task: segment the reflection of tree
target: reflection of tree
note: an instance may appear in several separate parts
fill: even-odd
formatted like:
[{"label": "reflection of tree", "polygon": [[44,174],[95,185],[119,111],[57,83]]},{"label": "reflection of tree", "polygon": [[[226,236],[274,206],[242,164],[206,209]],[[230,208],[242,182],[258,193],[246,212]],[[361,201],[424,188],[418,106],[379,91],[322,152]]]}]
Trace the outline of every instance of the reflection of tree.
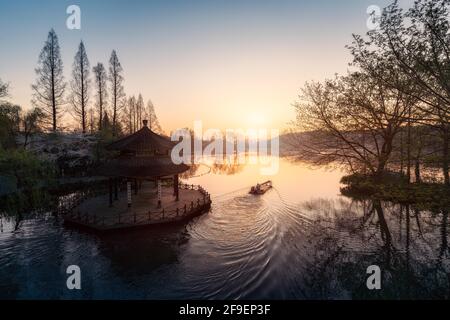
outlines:
[{"label": "reflection of tree", "polygon": [[167,264],[172,264],[176,262],[178,258],[178,247],[188,241],[188,235],[183,226],[166,226],[154,228],[123,232],[118,238],[116,234],[106,235],[102,237],[102,245],[99,247],[102,255],[109,258],[112,266],[115,270],[118,276],[122,276],[126,279],[128,275],[134,275],[139,276],[143,274],[148,274]]},{"label": "reflection of tree", "polygon": [[[303,279],[308,289],[308,298],[328,298],[341,297],[347,293],[348,297],[367,299],[378,298],[448,298],[450,294],[450,270],[449,249],[447,240],[448,228],[448,214],[445,209],[436,214],[429,211],[421,211],[410,206],[383,202],[377,200],[327,201],[322,199],[316,203],[308,203],[306,210],[314,208],[324,213],[314,220],[311,233],[311,259]],[[382,291],[369,291],[366,286],[367,275],[366,270],[369,265],[379,265],[382,271]]]},{"label": "reflection of tree", "polygon": [[190,164],[189,167],[189,169],[185,172],[181,174],[180,173],[180,178],[183,179],[188,179],[196,175],[197,172],[201,166],[202,165],[196,164]]},{"label": "reflection of tree", "polygon": [[447,234],[448,234],[447,228],[448,222],[448,210],[444,209],[442,213],[441,234],[441,246],[439,258],[441,260],[445,257],[450,255],[450,249],[448,246]]},{"label": "reflection of tree", "polygon": [[216,174],[229,175],[233,175],[238,173],[242,171],[244,167],[243,165],[234,163],[232,162],[226,162],[228,163],[218,164],[213,164],[211,167],[213,173]]},{"label": "reflection of tree", "polygon": [[236,174],[240,172],[244,169],[245,165],[238,162],[238,158],[235,156],[231,159],[224,159],[223,163],[218,163],[214,162],[210,164],[205,161],[205,163],[195,164],[194,163],[189,165],[190,169],[179,176],[183,179],[187,179],[191,178],[210,173],[224,175],[232,175]]}]

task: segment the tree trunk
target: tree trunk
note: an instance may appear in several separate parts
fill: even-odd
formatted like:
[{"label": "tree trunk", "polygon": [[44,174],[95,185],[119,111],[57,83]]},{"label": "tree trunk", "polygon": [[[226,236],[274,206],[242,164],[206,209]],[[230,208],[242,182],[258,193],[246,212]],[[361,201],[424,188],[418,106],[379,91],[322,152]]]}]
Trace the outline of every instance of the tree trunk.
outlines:
[{"label": "tree trunk", "polygon": [[407,175],[408,183],[412,182],[411,181],[411,106],[409,109],[409,113],[407,125],[407,169]]},{"label": "tree trunk", "polygon": [[448,128],[445,128],[445,130],[443,138],[443,153],[442,158],[443,156],[442,162],[442,166],[445,184],[445,185],[449,186],[450,184],[449,171],[449,132]]},{"label": "tree trunk", "polygon": [[84,61],[82,53],[80,57],[81,79],[81,106],[82,126],[82,130],[83,136],[86,132],[86,121],[85,102],[85,95],[84,80],[85,82],[84,75]]},{"label": "tree trunk", "polygon": [[417,183],[421,183],[422,181],[421,182],[420,169],[420,163],[419,159],[421,158],[417,157],[415,161],[415,182]]},{"label": "tree trunk", "polygon": [[403,171],[404,166],[403,157],[403,131],[401,128],[400,135],[400,172],[402,176],[404,172]]},{"label": "tree trunk", "polygon": [[28,143],[29,134],[25,129],[24,142],[24,148],[26,148]]},{"label": "tree trunk", "polygon": [[116,93],[114,97],[113,115],[113,137],[116,137],[116,109],[117,111],[116,106],[117,101],[116,97]]},{"label": "tree trunk", "polygon": [[51,59],[50,63],[51,69],[51,81],[52,101],[52,131],[55,132],[56,130],[56,106],[55,87],[55,77],[54,72],[55,74],[54,60],[55,62],[54,55],[54,40],[52,36],[51,41]]},{"label": "tree trunk", "polygon": [[102,91],[101,86],[100,84],[99,93],[99,131],[103,130],[102,129],[103,113],[103,106]]},{"label": "tree trunk", "polygon": [[387,137],[384,144],[383,145],[379,157],[375,175],[377,179],[381,179],[385,171],[388,160],[392,151],[392,145],[393,137]]}]

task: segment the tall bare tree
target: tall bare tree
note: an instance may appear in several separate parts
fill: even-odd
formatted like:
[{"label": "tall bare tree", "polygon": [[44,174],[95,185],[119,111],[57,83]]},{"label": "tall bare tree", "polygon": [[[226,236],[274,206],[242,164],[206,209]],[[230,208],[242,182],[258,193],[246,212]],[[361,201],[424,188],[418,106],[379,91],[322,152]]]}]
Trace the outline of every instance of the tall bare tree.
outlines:
[{"label": "tall bare tree", "polygon": [[136,130],[138,130],[142,125],[142,118],[145,106],[143,98],[141,94],[139,94],[137,99],[136,102],[136,122],[137,122],[136,126]]},{"label": "tall bare tree", "polygon": [[151,100],[148,100],[147,105],[145,112],[145,117],[148,119],[149,123],[149,128],[153,131],[160,134],[164,133],[161,127],[157,116],[155,110],[154,106]]},{"label": "tall bare tree", "polygon": [[86,133],[88,125],[88,113],[89,91],[90,81],[89,76],[90,70],[90,66],[85,47],[83,41],[81,41],[74,59],[71,86],[72,91],[70,101],[73,107],[73,115],[79,122],[81,126],[83,135]]},{"label": "tall bare tree", "polygon": [[136,106],[136,99],[134,96],[130,96],[127,100],[127,105],[125,109],[125,113],[124,122],[125,126],[128,130],[129,134],[135,133],[136,129],[135,122],[135,118],[136,112],[135,114]]},{"label": "tall bare tree", "polygon": [[89,125],[89,130],[90,134],[93,134],[95,130],[95,115],[94,110],[91,106],[88,111]]},{"label": "tall bare tree", "polygon": [[40,54],[38,62],[38,66],[35,70],[37,77],[35,84],[32,85],[33,92],[32,104],[35,106],[40,108],[45,115],[47,125],[52,131],[56,131],[58,126],[58,121],[61,114],[61,108],[64,103],[64,94],[66,85],[64,81],[63,70],[63,65],[60,53],[60,49],[57,36],[54,30],[52,28],[48,34],[48,37]]},{"label": "tall bare tree", "polygon": [[124,79],[123,74],[123,69],[119,61],[115,50],[113,50],[109,62],[109,74],[110,86],[112,102],[112,118],[113,136],[116,136],[118,132],[118,119],[120,111],[124,106],[124,101],[125,96],[123,84]]},{"label": "tall bare tree", "polygon": [[98,128],[101,132],[103,121],[103,114],[107,104],[107,74],[103,64],[98,62],[97,65],[93,67],[93,70],[95,78],[96,102],[98,118]]}]

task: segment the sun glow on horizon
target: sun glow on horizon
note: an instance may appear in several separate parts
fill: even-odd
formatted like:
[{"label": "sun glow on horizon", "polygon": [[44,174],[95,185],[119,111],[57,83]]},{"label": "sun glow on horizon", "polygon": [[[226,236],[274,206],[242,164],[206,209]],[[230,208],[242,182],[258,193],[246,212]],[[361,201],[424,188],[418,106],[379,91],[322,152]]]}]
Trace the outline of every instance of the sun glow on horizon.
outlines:
[{"label": "sun glow on horizon", "polygon": [[252,127],[257,127],[266,126],[267,124],[267,117],[264,113],[260,112],[252,112],[247,115],[247,121],[249,126]]}]

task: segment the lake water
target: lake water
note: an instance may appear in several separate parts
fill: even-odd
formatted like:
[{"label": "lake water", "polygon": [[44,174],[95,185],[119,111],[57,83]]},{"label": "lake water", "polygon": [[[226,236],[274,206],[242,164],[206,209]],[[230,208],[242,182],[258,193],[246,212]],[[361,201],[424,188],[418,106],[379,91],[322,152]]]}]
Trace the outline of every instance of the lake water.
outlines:
[{"label": "lake water", "polygon": [[[394,204],[367,200],[359,201],[339,195],[342,172],[313,169],[281,159],[279,173],[271,178],[275,188],[260,197],[247,194],[251,185],[268,179],[260,175],[259,165],[232,166],[200,167],[188,183],[200,184],[212,194],[213,205],[210,211],[184,225],[155,227],[147,229],[100,236],[64,227],[59,219],[46,215],[22,222],[18,230],[14,231],[13,222],[3,218],[0,225],[0,298],[75,299],[185,299],[261,299],[442,298],[450,298],[450,250],[448,246],[448,207],[431,212]],[[80,266],[82,275],[82,291],[71,291],[66,288],[66,267],[74,264]],[[370,291],[366,285],[366,268],[371,265],[378,265],[382,271],[382,290]]]}]

